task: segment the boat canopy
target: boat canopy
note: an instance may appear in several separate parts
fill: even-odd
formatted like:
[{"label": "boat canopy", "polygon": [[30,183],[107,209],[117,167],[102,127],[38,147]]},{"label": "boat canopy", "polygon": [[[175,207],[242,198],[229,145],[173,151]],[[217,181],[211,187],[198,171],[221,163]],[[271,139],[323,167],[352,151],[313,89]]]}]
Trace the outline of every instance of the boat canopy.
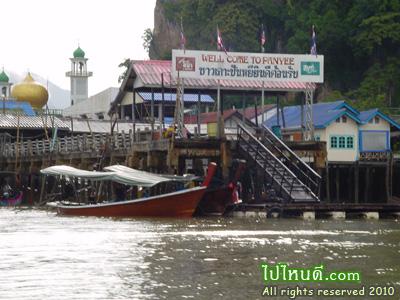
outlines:
[{"label": "boat canopy", "polygon": [[70,166],[64,165],[58,165],[56,166],[52,166],[41,170],[40,172],[45,175],[56,176],[60,176],[77,177],[85,179],[88,179],[96,181],[108,180],[112,180],[113,176],[114,176],[114,172],[100,172],[83,170],[75,168]]},{"label": "boat canopy", "polygon": [[198,177],[190,174],[181,176],[175,175],[161,174],[157,174],[144,171],[131,168],[121,165],[113,165],[111,166],[105,167],[104,170],[109,171],[125,173],[140,178],[142,177],[147,178],[153,178],[158,181],[161,177],[170,181],[185,182],[191,181],[197,179]]},{"label": "boat canopy", "polygon": [[[94,181],[112,181],[127,185],[131,185],[145,187],[151,187],[162,182],[179,181],[185,181],[192,180],[188,177],[182,176],[173,176],[165,177],[165,175],[160,176],[160,175],[138,170],[132,169],[124,166],[116,165],[105,168],[106,172],[91,171],[83,170],[64,165],[60,165],[58,166],[54,166],[43,169],[40,172],[45,175],[56,176],[63,176],[74,177],[93,180]],[[178,180],[178,178],[185,178],[185,180]]]}]

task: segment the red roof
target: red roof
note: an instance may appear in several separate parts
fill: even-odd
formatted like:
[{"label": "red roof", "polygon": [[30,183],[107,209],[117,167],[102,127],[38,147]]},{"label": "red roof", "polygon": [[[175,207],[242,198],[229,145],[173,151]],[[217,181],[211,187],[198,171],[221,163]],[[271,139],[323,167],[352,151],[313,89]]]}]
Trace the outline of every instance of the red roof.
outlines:
[{"label": "red roof", "polygon": [[[204,113],[200,114],[200,123],[203,124],[209,123],[213,123],[217,122],[217,112],[210,112],[208,113]],[[234,108],[223,111],[223,118],[225,122],[229,118],[236,113],[241,117],[243,114],[243,110],[241,109],[232,109]],[[244,115],[246,119],[250,120],[256,117],[255,114],[255,108],[253,107],[249,107],[244,110]],[[197,122],[197,115],[186,115],[185,114],[184,123],[189,124],[196,124]],[[257,115],[260,115],[262,113],[275,107],[275,105],[271,104],[267,105],[263,106],[265,107],[258,107],[257,110]]]},{"label": "red roof", "polygon": [[[133,70],[142,82],[135,87],[149,86],[152,87],[157,87],[161,86],[161,74],[164,74],[164,85],[167,86],[171,85],[175,86],[177,81],[171,78],[171,61],[161,60],[144,60],[142,61],[133,61]],[[287,91],[302,91],[307,89],[307,85],[310,86],[310,83],[298,82],[266,82],[264,84],[264,90]],[[263,87],[261,81],[242,80],[220,80],[220,87],[223,89],[236,89],[240,90],[249,89],[262,89]],[[218,84],[216,80],[194,79],[184,79],[184,86],[190,88],[216,89]],[[311,84],[311,88],[315,88],[315,84]]]},{"label": "red roof", "polygon": [[[217,121],[217,112],[210,112],[208,113],[204,113],[200,114],[200,123],[204,124],[209,123],[216,123]],[[189,124],[196,124],[197,122],[197,115],[185,115],[184,119],[184,123]],[[224,121],[230,118],[238,110],[234,109],[231,109],[223,111],[223,117]]]}]

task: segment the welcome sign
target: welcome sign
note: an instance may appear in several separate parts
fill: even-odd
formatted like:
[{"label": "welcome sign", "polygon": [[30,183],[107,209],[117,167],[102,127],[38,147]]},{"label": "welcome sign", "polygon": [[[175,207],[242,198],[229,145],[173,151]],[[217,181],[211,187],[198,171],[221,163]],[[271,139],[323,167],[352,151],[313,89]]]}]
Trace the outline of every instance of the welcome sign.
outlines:
[{"label": "welcome sign", "polygon": [[321,55],[298,55],[292,54],[250,53],[206,51],[188,50],[172,50],[172,76],[176,78],[178,75],[182,78],[238,80],[268,81],[287,82],[302,82],[323,83],[323,77],[324,57]]}]

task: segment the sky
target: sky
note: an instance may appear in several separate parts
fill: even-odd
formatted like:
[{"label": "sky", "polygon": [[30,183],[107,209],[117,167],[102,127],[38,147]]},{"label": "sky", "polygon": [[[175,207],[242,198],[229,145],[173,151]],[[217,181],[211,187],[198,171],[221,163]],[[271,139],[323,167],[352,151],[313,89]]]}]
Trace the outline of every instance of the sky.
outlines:
[{"label": "sky", "polygon": [[1,12],[2,40],[0,47],[0,67],[19,73],[25,73],[29,71],[36,73],[65,89],[69,89],[70,83],[69,78],[64,75],[71,67],[70,59],[73,52],[79,45],[85,52],[88,59],[88,71],[93,71],[93,76],[89,80],[89,96],[97,93],[111,86],[119,87],[118,78],[123,69],[117,67],[125,58],[136,59],[148,59],[148,54],[143,48],[142,36],[145,29],[149,28],[153,29],[155,0],[55,0],[7,0],[0,3]]}]

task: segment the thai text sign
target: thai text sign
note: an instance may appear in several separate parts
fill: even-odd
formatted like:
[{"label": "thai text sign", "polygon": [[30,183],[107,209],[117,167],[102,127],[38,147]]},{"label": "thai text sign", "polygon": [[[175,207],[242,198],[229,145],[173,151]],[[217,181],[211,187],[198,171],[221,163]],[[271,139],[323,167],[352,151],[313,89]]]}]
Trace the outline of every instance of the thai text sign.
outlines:
[{"label": "thai text sign", "polygon": [[178,71],[181,78],[215,79],[257,80],[255,81],[276,81],[304,82],[323,83],[324,56],[307,55],[258,53],[220,52],[214,51],[176,50],[172,50],[172,77],[178,77]]}]

